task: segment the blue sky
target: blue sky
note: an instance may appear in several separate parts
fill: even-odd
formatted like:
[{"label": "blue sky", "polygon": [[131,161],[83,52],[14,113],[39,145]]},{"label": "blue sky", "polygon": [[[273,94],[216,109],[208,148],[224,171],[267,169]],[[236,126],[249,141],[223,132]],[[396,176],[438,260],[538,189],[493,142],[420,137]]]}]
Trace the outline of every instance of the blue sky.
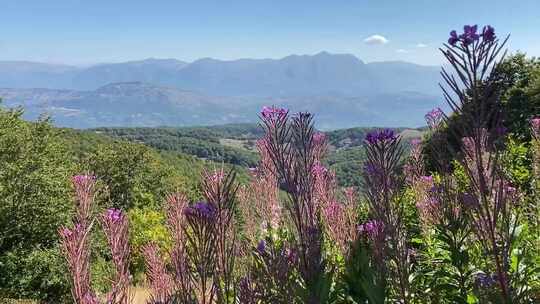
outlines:
[{"label": "blue sky", "polygon": [[[2,0],[0,6],[0,60],[25,60],[83,65],[104,62],[116,62],[154,57],[159,58],[174,58],[190,61],[203,57],[223,59],[252,58],[278,58],[291,54],[313,54],[324,50],[335,53],[351,53],[366,61],[402,60],[423,64],[439,64],[442,60],[436,47],[446,40],[450,30],[472,23],[493,25],[499,34],[511,33],[510,50],[523,50],[530,55],[540,56],[540,0],[478,0],[474,1],[450,0],[313,0],[266,1],[258,0],[245,1],[225,0],[218,1],[102,0],[33,0]],[[383,36],[370,39],[375,43],[366,43],[366,39],[374,35]]]}]

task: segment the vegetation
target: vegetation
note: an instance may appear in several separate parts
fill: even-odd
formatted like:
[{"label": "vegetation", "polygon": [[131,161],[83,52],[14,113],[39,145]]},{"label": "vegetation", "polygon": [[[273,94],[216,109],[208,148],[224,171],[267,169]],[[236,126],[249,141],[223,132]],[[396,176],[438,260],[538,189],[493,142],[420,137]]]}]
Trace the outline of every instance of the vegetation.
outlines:
[{"label": "vegetation", "polygon": [[[203,168],[219,166],[182,153],[158,151],[140,144],[131,143],[90,132],[53,128],[47,118],[35,123],[23,122],[21,110],[0,110],[0,297],[27,298],[40,299],[55,303],[70,301],[69,284],[65,276],[65,264],[60,252],[57,230],[59,226],[67,224],[71,218],[73,190],[69,179],[77,172],[90,172],[99,178],[96,193],[96,212],[105,208],[117,207],[129,211],[133,237],[137,248],[149,241],[156,241],[163,245],[167,237],[163,235],[164,221],[161,207],[165,194],[180,189],[192,199],[200,198],[201,194],[198,185]],[[103,236],[97,235],[92,245],[98,251],[92,258],[93,275],[100,290],[107,282],[101,278],[110,259]],[[144,269],[140,255],[135,251],[131,267],[136,278],[140,279]]]},{"label": "vegetation", "polygon": [[[440,108],[427,113],[423,140],[416,138],[419,133],[396,129],[353,129],[321,133],[314,129],[314,116],[308,113],[291,114],[284,108],[264,107],[260,113],[262,132],[245,125],[224,128],[154,129],[103,129],[86,132],[53,129],[46,120],[31,124],[20,120],[21,111],[1,111],[0,156],[0,289],[3,297],[27,297],[55,303],[73,301],[78,304],[110,303],[129,304],[132,285],[145,284],[151,291],[150,303],[496,303],[538,303],[540,299],[540,110],[538,104],[540,65],[520,54],[504,59],[505,40],[498,40],[492,27],[465,26],[462,35],[453,30],[442,49],[452,71],[443,70],[443,93],[453,113],[447,116]],[[177,152],[189,148],[190,140],[206,150],[224,138],[242,143],[236,150],[259,152],[248,176],[241,167],[217,165]],[[159,149],[132,142],[137,140]]]},{"label": "vegetation", "polygon": [[[104,128],[95,130],[96,133],[103,133],[107,135],[145,144],[160,150],[167,151],[176,151],[196,156],[200,158],[237,165],[249,167],[255,166],[257,161],[256,154],[249,150],[249,147],[253,148],[254,142],[254,134],[258,133],[259,128],[255,125],[249,125],[229,125],[218,128],[211,127],[189,128]],[[224,138],[235,139],[241,143],[239,147],[224,145],[221,140]]]}]

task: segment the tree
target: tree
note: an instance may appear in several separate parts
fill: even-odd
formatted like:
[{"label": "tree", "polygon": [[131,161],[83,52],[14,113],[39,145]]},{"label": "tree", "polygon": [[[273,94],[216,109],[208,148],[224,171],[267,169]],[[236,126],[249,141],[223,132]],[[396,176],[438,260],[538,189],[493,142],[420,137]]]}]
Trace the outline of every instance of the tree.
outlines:
[{"label": "tree", "polygon": [[34,124],[21,120],[22,110],[0,110],[0,296],[29,297],[38,299],[59,301],[60,297],[66,293],[67,284],[63,276],[63,269],[59,266],[62,261],[58,258],[57,227],[67,222],[70,206],[71,188],[66,177],[71,175],[74,167],[59,138],[59,132],[53,129],[48,119],[44,117]]}]

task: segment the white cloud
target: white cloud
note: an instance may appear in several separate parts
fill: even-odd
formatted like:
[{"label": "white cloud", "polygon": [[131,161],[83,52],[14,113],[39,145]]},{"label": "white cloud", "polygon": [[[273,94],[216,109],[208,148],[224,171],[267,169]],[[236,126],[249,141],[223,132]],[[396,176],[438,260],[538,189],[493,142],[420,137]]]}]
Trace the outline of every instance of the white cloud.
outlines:
[{"label": "white cloud", "polygon": [[381,35],[376,34],[369,37],[368,37],[363,41],[367,44],[372,45],[381,45],[386,44],[390,41],[388,39]]},{"label": "white cloud", "polygon": [[428,47],[428,45],[423,43],[420,43],[416,44],[416,47],[419,48],[424,48]]},{"label": "white cloud", "polygon": [[408,51],[404,49],[397,49],[396,52],[399,53],[408,53]]}]

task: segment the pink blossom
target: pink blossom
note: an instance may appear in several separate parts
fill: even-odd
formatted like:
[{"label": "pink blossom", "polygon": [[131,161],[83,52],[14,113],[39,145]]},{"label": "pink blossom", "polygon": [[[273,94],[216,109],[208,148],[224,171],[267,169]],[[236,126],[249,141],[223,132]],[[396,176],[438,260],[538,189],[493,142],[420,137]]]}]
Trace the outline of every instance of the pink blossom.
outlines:
[{"label": "pink blossom", "polygon": [[288,112],[287,110],[283,108],[279,108],[274,106],[270,107],[266,106],[263,106],[263,108],[261,112],[263,119],[272,120],[278,120],[282,119],[286,116]]},{"label": "pink blossom", "polygon": [[425,116],[426,121],[429,127],[433,129],[439,126],[439,125],[442,121],[444,117],[444,112],[439,108],[435,108],[427,113]]},{"label": "pink blossom", "polygon": [[320,132],[315,132],[313,135],[313,140],[315,145],[323,143],[326,139],[326,135],[324,133]]},{"label": "pink blossom", "polygon": [[106,215],[108,219],[112,222],[116,222],[120,220],[123,215],[121,210],[120,210],[112,208],[106,211]]}]

